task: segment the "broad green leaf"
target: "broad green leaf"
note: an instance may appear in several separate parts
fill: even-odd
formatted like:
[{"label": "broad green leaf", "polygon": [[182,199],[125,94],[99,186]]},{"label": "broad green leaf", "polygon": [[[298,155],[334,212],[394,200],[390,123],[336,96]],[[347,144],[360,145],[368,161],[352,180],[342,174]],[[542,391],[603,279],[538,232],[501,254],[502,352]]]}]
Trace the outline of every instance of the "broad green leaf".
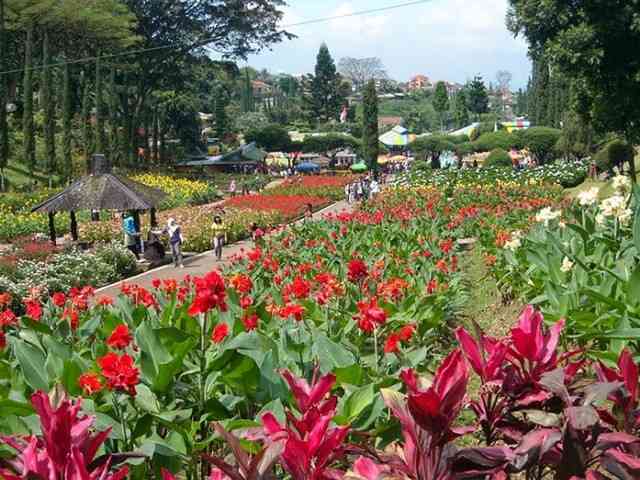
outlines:
[{"label": "broad green leaf", "polygon": [[82,369],[77,359],[73,359],[64,361],[61,381],[63,386],[68,393],[75,396],[80,395],[82,391],[78,383],[78,379],[82,373]]},{"label": "broad green leaf", "polygon": [[329,372],[336,368],[342,368],[350,366],[355,363],[355,358],[352,353],[341,345],[334,342],[321,333],[317,333],[312,347],[313,355],[319,359],[321,372],[325,373]]},{"label": "broad green leaf", "polygon": [[26,342],[12,337],[11,341],[16,357],[22,369],[25,380],[34,390],[41,390],[48,391],[50,382],[45,366],[46,358],[44,354],[41,350]]},{"label": "broad green leaf", "polygon": [[636,304],[640,303],[640,265],[636,267],[628,282],[627,301],[632,304]]},{"label": "broad green leaf", "polygon": [[354,391],[350,394],[344,405],[344,415],[352,422],[361,414],[363,410],[369,406],[373,401],[375,396],[373,384],[369,384]]},{"label": "broad green leaf", "polygon": [[0,417],[5,417],[11,415],[15,415],[21,417],[31,415],[35,413],[33,408],[30,403],[25,403],[6,399],[8,400],[0,400]]}]

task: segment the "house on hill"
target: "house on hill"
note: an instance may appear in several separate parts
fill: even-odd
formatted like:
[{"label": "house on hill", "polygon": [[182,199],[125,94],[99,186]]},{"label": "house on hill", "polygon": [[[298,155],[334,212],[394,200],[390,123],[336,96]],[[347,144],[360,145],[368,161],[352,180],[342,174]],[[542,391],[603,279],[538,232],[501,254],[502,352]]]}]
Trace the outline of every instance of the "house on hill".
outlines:
[{"label": "house on hill", "polygon": [[407,84],[407,90],[412,91],[424,90],[433,88],[433,84],[429,78],[429,77],[420,74],[413,77]]},{"label": "house on hill", "polygon": [[383,131],[387,131],[391,129],[396,126],[403,124],[403,118],[398,116],[378,116],[378,126],[379,130]]}]

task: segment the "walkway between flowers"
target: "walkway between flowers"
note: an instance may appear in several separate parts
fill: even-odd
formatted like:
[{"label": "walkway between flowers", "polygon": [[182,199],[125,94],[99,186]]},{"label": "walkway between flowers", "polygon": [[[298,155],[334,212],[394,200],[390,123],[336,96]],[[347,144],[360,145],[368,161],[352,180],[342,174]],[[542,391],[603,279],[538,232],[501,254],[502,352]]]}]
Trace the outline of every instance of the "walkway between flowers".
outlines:
[{"label": "walkway between flowers", "polygon": [[[222,261],[216,261],[212,251],[207,252],[185,259],[185,268],[181,269],[175,268],[172,264],[161,267],[127,279],[123,282],[130,283],[134,283],[139,285],[148,289],[152,288],[152,281],[155,279],[169,279],[173,278],[182,279],[185,275],[189,275],[193,277],[202,276],[214,269],[227,265],[232,257],[238,254],[243,250],[247,250],[253,248],[253,242],[250,240],[244,240],[226,246],[223,250]],[[325,215],[352,211],[354,205],[348,203],[344,201],[339,201],[314,214],[314,218],[319,219]],[[120,291],[120,287],[122,283],[121,281],[97,290],[98,296],[104,296],[115,298]]]}]

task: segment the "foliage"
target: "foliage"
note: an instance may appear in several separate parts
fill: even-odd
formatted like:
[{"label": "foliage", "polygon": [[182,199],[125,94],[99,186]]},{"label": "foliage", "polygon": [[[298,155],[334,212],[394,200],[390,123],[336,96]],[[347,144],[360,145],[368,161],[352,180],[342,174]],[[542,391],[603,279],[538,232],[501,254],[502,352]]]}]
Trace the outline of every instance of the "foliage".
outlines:
[{"label": "foliage", "polygon": [[341,87],[341,77],[337,72],[336,66],[326,44],[322,44],[317,55],[315,70],[315,75],[311,76],[309,80],[310,86],[310,96],[307,100],[312,123],[325,122],[338,119],[339,113],[344,101],[344,97]]},{"label": "foliage", "polygon": [[275,195],[307,195],[326,198],[336,201],[340,200],[344,198],[344,186],[355,181],[358,177],[351,175],[345,175],[343,176],[307,176],[295,177],[287,180],[283,183],[273,188],[268,189],[263,192],[264,196]]},{"label": "foliage", "polygon": [[508,152],[500,148],[495,148],[497,149],[492,150],[490,154],[485,161],[485,167],[506,167],[510,166],[512,162],[510,156]]},{"label": "foliage", "polygon": [[370,80],[367,84],[363,96],[363,119],[362,156],[369,169],[376,172],[378,167],[377,161],[379,152],[378,117],[378,101],[375,80]]},{"label": "foliage", "polygon": [[301,145],[301,151],[308,153],[317,153],[322,154],[332,159],[334,159],[337,153],[341,150],[349,148],[353,150],[360,148],[360,141],[351,135],[345,134],[329,133],[327,134],[323,134],[306,136]]},{"label": "foliage", "polygon": [[387,78],[387,73],[380,59],[376,57],[362,58],[342,57],[338,63],[338,70],[340,74],[351,82],[357,92],[362,91],[370,80],[379,81]]},{"label": "foliage", "polygon": [[434,109],[437,111],[440,117],[441,129],[444,129],[444,120],[443,116],[445,112],[449,109],[449,99],[447,89],[445,84],[443,81],[439,81],[436,85],[432,101]]},{"label": "foliage", "polygon": [[466,127],[469,123],[469,112],[467,102],[467,95],[464,89],[455,95],[454,100],[454,110],[453,115],[456,127],[461,128]]},{"label": "foliage", "polygon": [[559,130],[547,127],[532,127],[522,132],[522,138],[525,146],[535,157],[541,165],[550,160],[554,152],[555,147],[561,135],[561,131]]},{"label": "foliage", "polygon": [[635,152],[632,146],[620,139],[614,139],[606,144],[598,151],[594,157],[594,160],[598,169],[604,172],[612,173],[615,167],[616,168],[621,171],[625,164],[629,164],[633,162],[635,158]]},{"label": "foliage", "polygon": [[495,149],[501,149],[507,151],[513,148],[522,148],[522,144],[517,136],[509,133],[503,130],[503,131],[484,133],[477,139],[473,143],[474,149],[479,152],[491,151]]},{"label": "foliage", "polygon": [[476,76],[467,87],[466,99],[469,110],[477,116],[488,112],[488,108],[489,100],[485,85],[482,77]]},{"label": "foliage", "polygon": [[290,152],[292,145],[291,139],[286,128],[277,124],[270,124],[258,129],[250,130],[245,136],[245,140],[247,143],[254,142],[260,147],[264,149],[268,152]]}]

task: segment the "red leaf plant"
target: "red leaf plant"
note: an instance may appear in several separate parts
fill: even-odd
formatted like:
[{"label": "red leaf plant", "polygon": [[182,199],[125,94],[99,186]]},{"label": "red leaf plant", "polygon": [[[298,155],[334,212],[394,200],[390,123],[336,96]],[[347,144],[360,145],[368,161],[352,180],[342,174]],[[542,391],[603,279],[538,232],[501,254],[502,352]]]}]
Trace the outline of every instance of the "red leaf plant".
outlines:
[{"label": "red leaf plant", "polygon": [[461,352],[457,350],[449,355],[437,370],[431,386],[425,390],[420,388],[420,380],[413,370],[405,370],[401,375],[408,389],[407,398],[394,390],[384,389],[382,393],[386,404],[400,423],[404,442],[397,454],[381,454],[382,466],[376,468],[390,471],[393,478],[407,478],[425,480],[453,480],[448,464],[457,450],[451,441],[473,429],[454,427],[454,422],[462,408],[468,381],[468,370]]},{"label": "red leaf plant", "polygon": [[40,419],[42,436],[15,437],[1,436],[0,441],[17,451],[17,458],[0,461],[0,477],[7,480],[33,479],[38,480],[122,480],[129,474],[126,466],[112,473],[111,468],[120,456],[111,455],[95,458],[97,452],[110,434],[110,429],[94,434],[90,433],[96,418],[80,415],[81,401],[74,402],[63,395],[53,402],[45,392],[39,391],[33,395],[31,401]]},{"label": "red leaf plant", "polygon": [[331,423],[336,411],[337,398],[333,396],[327,396],[335,384],[335,376],[330,374],[317,378],[317,371],[310,386],[304,379],[297,377],[285,369],[281,374],[289,385],[300,415],[296,415],[290,410],[286,410],[286,422],[282,426],[271,412],[264,414],[262,418],[267,445],[282,444],[282,453],[279,460],[284,469],[290,474],[293,480],[330,480],[339,479],[344,476],[344,471],[331,467],[346,455],[349,448],[344,442],[350,430],[348,426],[332,427]]}]

